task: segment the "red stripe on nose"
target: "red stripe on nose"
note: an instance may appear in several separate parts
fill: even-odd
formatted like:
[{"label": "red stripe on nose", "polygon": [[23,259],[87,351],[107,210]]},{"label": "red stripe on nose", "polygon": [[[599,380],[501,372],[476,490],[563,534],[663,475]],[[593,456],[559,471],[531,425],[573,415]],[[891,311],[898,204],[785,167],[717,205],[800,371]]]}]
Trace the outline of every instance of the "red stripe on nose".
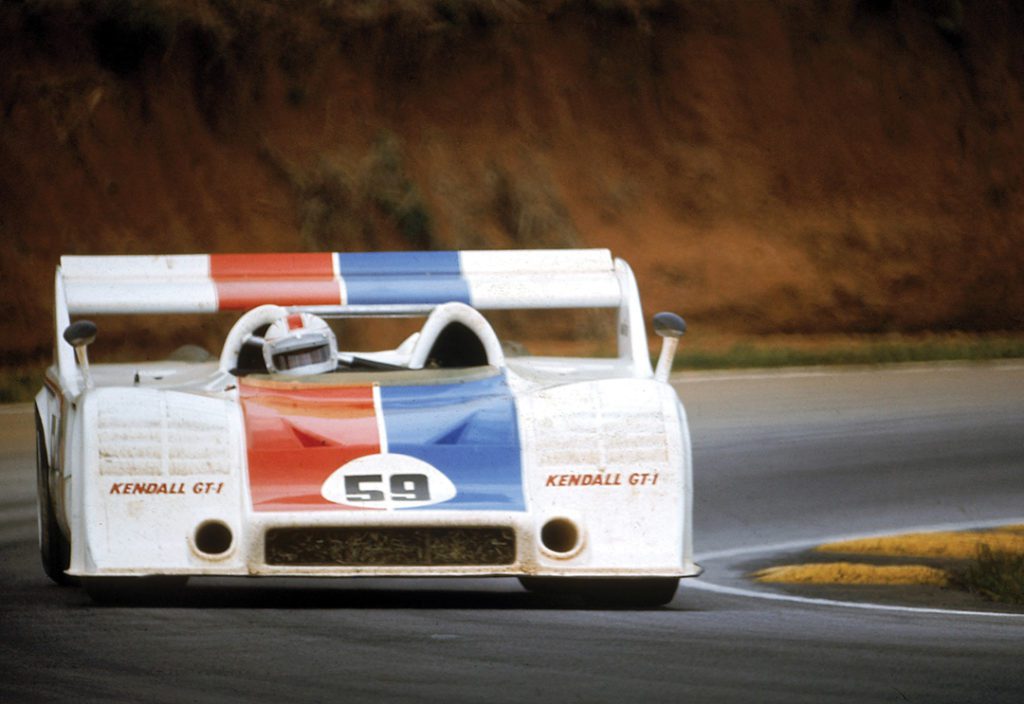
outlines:
[{"label": "red stripe on nose", "polygon": [[372,386],[317,387],[299,382],[259,382],[240,380],[239,387],[244,416],[248,451],[249,481],[254,511],[324,510],[360,510],[327,501],[320,493],[324,481],[338,468],[359,457],[379,453],[381,449]]}]

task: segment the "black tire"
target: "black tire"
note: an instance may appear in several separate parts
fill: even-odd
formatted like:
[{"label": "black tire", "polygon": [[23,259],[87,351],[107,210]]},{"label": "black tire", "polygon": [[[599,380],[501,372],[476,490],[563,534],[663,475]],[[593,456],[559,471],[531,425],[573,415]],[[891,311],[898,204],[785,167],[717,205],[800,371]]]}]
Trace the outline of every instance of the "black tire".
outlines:
[{"label": "black tire", "polygon": [[62,531],[55,516],[49,482],[49,465],[41,419],[36,415],[36,424],[37,498],[40,554],[44,572],[53,582],[61,586],[77,585],[77,580],[66,573],[70,563],[71,546],[69,541]]},{"label": "black tire", "polygon": [[122,577],[87,577],[82,579],[83,586],[92,600],[102,604],[162,604],[171,603],[180,598],[188,580],[187,576],[170,575],[166,576]]},{"label": "black tire", "polygon": [[651,608],[664,605],[672,601],[679,585],[679,578],[669,577],[613,578],[519,577],[519,582],[528,590],[549,597],[579,601],[593,607],[614,608]]}]

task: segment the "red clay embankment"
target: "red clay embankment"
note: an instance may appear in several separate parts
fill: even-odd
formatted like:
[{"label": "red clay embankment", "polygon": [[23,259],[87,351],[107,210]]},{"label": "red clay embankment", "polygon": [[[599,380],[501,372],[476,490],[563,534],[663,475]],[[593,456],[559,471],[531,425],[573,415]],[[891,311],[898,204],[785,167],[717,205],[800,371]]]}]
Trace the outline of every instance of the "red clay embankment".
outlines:
[{"label": "red clay embankment", "polygon": [[483,0],[285,5],[237,0],[4,4],[0,9],[0,166],[0,286],[9,335],[2,344],[5,365],[33,363],[49,356],[52,273],[59,254],[586,246],[608,246],[635,265],[647,309],[675,308],[699,325],[737,332],[869,332],[935,330],[1021,330],[1024,319],[1024,8],[1011,2],[861,0],[834,3],[607,0],[490,3]]}]

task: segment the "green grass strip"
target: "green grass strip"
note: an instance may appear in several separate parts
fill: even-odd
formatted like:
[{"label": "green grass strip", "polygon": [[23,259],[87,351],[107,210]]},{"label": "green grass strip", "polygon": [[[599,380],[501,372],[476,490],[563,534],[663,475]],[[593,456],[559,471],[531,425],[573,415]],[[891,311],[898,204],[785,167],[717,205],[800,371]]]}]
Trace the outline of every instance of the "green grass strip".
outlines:
[{"label": "green grass strip", "polygon": [[745,340],[722,349],[705,348],[697,345],[687,348],[685,338],[673,365],[676,370],[697,369],[766,368],[827,365],[873,365],[916,362],[953,361],[986,361],[1024,358],[1024,338],[1012,337],[980,337],[961,340],[956,339],[873,341],[827,342],[813,345],[789,344],[783,341],[760,342]]},{"label": "green grass strip", "polygon": [[18,403],[31,401],[42,386],[46,366],[41,364],[38,370],[17,368],[11,369],[0,369],[0,403]]},{"label": "green grass strip", "polygon": [[[753,368],[773,368],[826,365],[874,365],[915,362],[960,361],[986,361],[1024,358],[1024,335],[934,335],[919,338],[908,336],[886,337],[882,339],[867,337],[823,338],[812,336],[748,338],[729,344],[702,341],[698,336],[683,338],[674,366],[675,371]],[[44,361],[36,367],[14,367],[0,368],[0,403],[13,403],[30,401],[41,387],[45,368],[50,362]],[[657,359],[657,342],[652,351]]]}]

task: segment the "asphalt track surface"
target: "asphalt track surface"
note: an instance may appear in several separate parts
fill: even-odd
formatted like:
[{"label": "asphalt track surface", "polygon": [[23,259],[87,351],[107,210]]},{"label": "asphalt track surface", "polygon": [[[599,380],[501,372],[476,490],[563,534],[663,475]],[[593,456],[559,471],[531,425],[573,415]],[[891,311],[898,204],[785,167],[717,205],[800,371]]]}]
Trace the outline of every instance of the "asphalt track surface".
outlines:
[{"label": "asphalt track surface", "polygon": [[1024,516],[1024,365],[1004,364],[810,372],[682,375],[677,386],[689,409],[695,443],[697,548],[710,568],[703,578],[685,582],[668,608],[612,612],[546,602],[507,580],[276,582],[260,587],[228,581],[191,583],[183,600],[154,607],[96,607],[80,589],[53,587],[42,574],[36,552],[31,415],[27,406],[0,408],[0,701],[131,701],[174,702],[270,701],[675,702],[1024,702],[1024,619],[1017,617],[914,612],[775,600],[722,590],[747,586],[737,565],[768,546],[931,525],[986,523]]}]

